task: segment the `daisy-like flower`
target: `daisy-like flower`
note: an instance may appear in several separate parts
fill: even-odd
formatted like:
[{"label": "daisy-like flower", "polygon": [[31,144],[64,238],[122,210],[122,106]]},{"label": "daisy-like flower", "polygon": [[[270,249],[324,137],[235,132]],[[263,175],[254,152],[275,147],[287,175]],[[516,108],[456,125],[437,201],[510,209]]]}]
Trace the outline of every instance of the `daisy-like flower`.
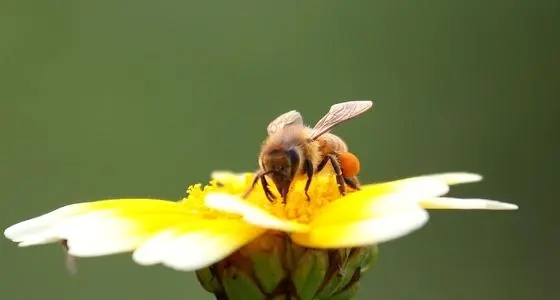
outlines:
[{"label": "daisy-like flower", "polygon": [[480,181],[482,176],[468,173],[445,173],[408,178],[402,180],[363,185],[359,191],[352,191],[344,196],[340,195],[332,169],[315,175],[309,190],[310,201],[304,193],[305,178],[295,178],[285,204],[280,201],[269,202],[259,184],[245,200],[240,196],[250,187],[254,173],[237,174],[226,172],[215,172],[211,182],[205,186],[198,184],[188,188],[186,197],[180,201],[172,201],[153,199],[115,199],[69,205],[14,225],[5,230],[4,235],[23,247],[64,241],[70,256],[92,257],[133,251],[133,260],[142,265],[161,264],[180,271],[196,271],[201,285],[219,299],[270,299],[281,296],[288,296],[300,299],[351,299],[358,289],[360,276],[376,258],[378,244],[402,237],[422,227],[428,220],[427,209],[466,209],[511,210],[518,209],[514,204],[482,199],[462,199],[443,197],[449,190],[450,185]]}]

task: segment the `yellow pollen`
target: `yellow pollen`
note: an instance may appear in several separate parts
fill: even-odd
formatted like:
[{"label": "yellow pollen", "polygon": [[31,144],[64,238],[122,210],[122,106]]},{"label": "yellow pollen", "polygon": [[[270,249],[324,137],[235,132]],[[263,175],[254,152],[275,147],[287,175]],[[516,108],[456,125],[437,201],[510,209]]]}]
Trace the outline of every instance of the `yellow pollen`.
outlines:
[{"label": "yellow pollen", "polygon": [[[318,209],[335,200],[341,198],[336,181],[335,175],[330,168],[326,168],[321,172],[314,175],[310,186],[308,192],[310,200],[308,201],[304,190],[307,178],[306,176],[297,176],[292,183],[287,199],[286,204],[282,203],[282,200],[271,180],[268,180],[272,193],[277,197],[271,202],[266,197],[262,186],[260,180],[245,200],[251,204],[267,211],[273,215],[282,219],[297,221],[301,223],[308,223]],[[223,179],[220,182],[212,181],[204,187],[200,184],[190,186],[187,190],[187,197],[183,199],[183,203],[191,208],[198,208],[211,214],[212,209],[204,208],[204,196],[210,192],[220,192],[241,197],[250,187],[253,179],[254,174],[248,173],[235,178]],[[224,213],[220,212],[214,211],[215,217],[224,218]],[[352,192],[351,187],[346,187],[347,192]],[[232,214],[230,217],[235,218]]]}]

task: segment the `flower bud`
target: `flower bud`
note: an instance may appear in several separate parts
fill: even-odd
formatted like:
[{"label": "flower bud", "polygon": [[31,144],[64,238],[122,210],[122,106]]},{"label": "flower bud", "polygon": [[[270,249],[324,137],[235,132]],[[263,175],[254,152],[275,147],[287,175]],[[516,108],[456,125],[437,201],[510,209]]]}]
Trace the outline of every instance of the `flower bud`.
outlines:
[{"label": "flower bud", "polygon": [[304,300],[321,299],[352,299],[358,291],[361,274],[367,270],[373,263],[377,255],[377,246],[336,249],[315,249],[305,248],[293,243],[287,234],[280,232],[268,232],[223,260],[211,266],[197,271],[197,276],[204,289],[215,295],[217,299],[230,300],[285,299],[299,299]]}]

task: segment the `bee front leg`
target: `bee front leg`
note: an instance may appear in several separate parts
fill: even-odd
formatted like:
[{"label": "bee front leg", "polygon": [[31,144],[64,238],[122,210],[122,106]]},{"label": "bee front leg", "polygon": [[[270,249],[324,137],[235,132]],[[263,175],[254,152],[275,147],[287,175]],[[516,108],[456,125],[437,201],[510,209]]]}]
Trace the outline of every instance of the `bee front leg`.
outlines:
[{"label": "bee front leg", "polygon": [[303,169],[307,176],[307,180],[305,186],[305,194],[307,198],[307,201],[310,201],[310,197],[308,193],[308,190],[310,186],[314,172],[313,164],[311,160],[307,159],[304,162],[304,164]]},{"label": "bee front leg", "polygon": [[264,175],[260,177],[262,186],[263,186],[263,189],[267,198],[270,202],[273,202],[276,198],[272,192],[271,191],[269,187],[268,181],[267,181],[265,176]]},{"label": "bee front leg", "polygon": [[275,198],[275,197],[270,190],[268,186],[268,183],[265,177],[265,175],[268,173],[260,171],[262,172],[260,172],[256,173],[251,184],[250,188],[243,194],[242,198],[246,198],[253,190],[260,178],[261,185],[262,184],[265,195],[270,202],[272,202]]},{"label": "bee front leg", "polygon": [[243,195],[242,198],[246,198],[253,190],[261,176],[262,176],[260,171],[259,173],[255,174],[255,175],[249,188]]}]

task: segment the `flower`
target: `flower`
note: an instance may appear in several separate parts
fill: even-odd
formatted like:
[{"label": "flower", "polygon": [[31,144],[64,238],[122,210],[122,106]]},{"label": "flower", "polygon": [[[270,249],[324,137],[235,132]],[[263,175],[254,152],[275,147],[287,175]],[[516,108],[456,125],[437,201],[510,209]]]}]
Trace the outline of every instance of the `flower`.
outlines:
[{"label": "flower", "polygon": [[[228,288],[224,282],[227,272],[235,272],[227,267],[233,264],[240,268],[250,263],[252,272],[260,273],[258,290],[273,294],[290,276],[290,288],[300,295],[306,291],[301,282],[314,281],[315,285],[307,293],[313,295],[324,294],[325,298],[351,290],[350,284],[375,258],[377,244],[402,237],[422,227],[428,220],[427,209],[475,209],[506,210],[517,209],[517,205],[484,199],[463,199],[443,197],[449,190],[450,185],[480,181],[482,176],[469,173],[447,173],[422,176],[387,182],[364,185],[359,191],[351,191],[344,196],[340,195],[332,170],[315,174],[309,190],[310,200],[307,200],[304,190],[305,178],[296,178],[291,187],[286,205],[279,201],[269,202],[259,184],[245,200],[240,196],[249,188],[254,174],[250,173],[237,174],[226,172],[215,172],[210,183],[203,187],[200,183],[189,187],[185,198],[180,201],[171,201],[155,199],[115,199],[67,205],[48,213],[11,226],[4,231],[5,236],[23,247],[63,241],[66,245],[69,255],[77,257],[92,257],[132,251],[134,261],[142,265],[162,264],[176,270],[195,271],[204,287],[215,294],[232,294],[236,287]],[[336,285],[330,284],[334,279],[324,279],[344,269],[351,268]],[[251,284],[238,284],[236,288],[248,298]],[[237,282],[244,278],[249,282],[255,279],[254,275],[237,277]],[[287,261],[287,257],[297,257],[298,261]],[[231,295],[223,299],[237,299]]]}]

